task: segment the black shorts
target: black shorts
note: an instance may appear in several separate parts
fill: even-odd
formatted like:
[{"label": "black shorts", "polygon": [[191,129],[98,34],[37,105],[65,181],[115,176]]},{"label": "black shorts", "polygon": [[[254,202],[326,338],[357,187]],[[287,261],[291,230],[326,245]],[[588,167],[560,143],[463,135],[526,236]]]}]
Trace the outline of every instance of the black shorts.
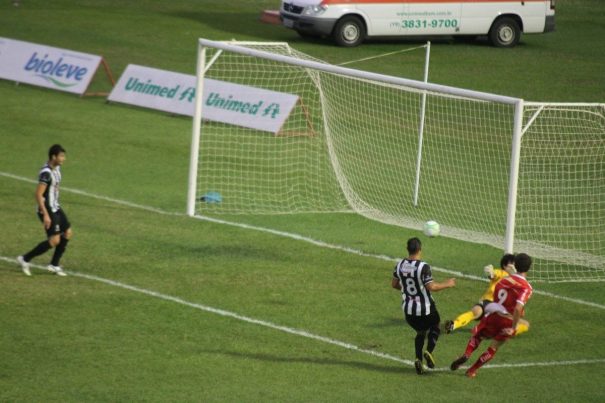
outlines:
[{"label": "black shorts", "polygon": [[[59,209],[56,213],[49,212],[51,220],[51,224],[49,228],[45,230],[48,237],[50,237],[54,235],[61,234],[68,230],[71,226],[69,221],[63,210]],[[37,212],[38,216],[41,222],[43,222],[43,213]]]},{"label": "black shorts", "polygon": [[412,328],[418,332],[422,332],[427,331],[431,328],[439,326],[440,320],[440,316],[437,310],[435,308],[430,314],[425,316],[421,316],[405,315],[406,321]]},{"label": "black shorts", "polygon": [[482,301],[474,305],[480,307],[482,310],[481,315],[476,319],[479,320],[484,316],[486,306],[493,301],[487,300],[482,300]]}]

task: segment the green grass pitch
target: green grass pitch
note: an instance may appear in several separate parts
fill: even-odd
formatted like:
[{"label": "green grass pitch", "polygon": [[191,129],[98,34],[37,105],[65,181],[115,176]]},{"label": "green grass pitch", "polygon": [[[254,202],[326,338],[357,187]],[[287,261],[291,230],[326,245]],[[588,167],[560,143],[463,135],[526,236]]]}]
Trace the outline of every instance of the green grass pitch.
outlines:
[{"label": "green grass pitch", "polygon": [[[440,370],[420,378],[409,363],[413,358],[413,333],[402,320],[399,294],[389,287],[394,258],[404,256],[404,240],[419,233],[366,220],[351,214],[304,214],[284,216],[225,216],[223,222],[192,219],[184,216],[191,123],[189,119],[23,85],[0,80],[0,221],[3,225],[0,247],[0,401],[415,401],[602,401],[605,349],[602,339],[605,305],[603,283],[536,284],[536,293],[526,308],[531,330],[504,346],[474,381],[446,368],[463,350],[469,335],[467,330],[441,337],[435,355]],[[258,22],[261,10],[278,8],[278,0],[222,2],[208,1],[21,1],[17,8],[10,2],[0,3],[0,36],[104,55],[117,77],[129,63],[194,74],[197,38],[283,41],[308,54],[335,64],[421,45],[421,40],[378,41],[353,49],[336,48],[327,41],[303,41],[292,31]],[[526,35],[516,49],[494,49],[481,41],[471,44],[441,39],[432,41],[431,78],[433,82],[541,101],[605,102],[603,2],[599,0],[570,0],[557,3],[557,31],[548,35]],[[58,141],[68,150],[61,198],[76,233],[62,261],[70,276],[61,279],[36,268],[31,279],[22,275],[13,259],[44,238],[35,214],[33,195],[37,170],[44,163],[48,147]],[[436,280],[457,276],[457,288],[434,294],[443,320],[468,309],[480,297],[486,284],[478,279],[484,264],[498,262],[500,250],[450,239],[424,239],[425,259],[435,267]],[[424,52],[418,51],[362,62],[351,67],[410,78],[421,78]],[[91,90],[108,90],[106,79],[99,74]],[[43,266],[49,256],[34,261]]]}]

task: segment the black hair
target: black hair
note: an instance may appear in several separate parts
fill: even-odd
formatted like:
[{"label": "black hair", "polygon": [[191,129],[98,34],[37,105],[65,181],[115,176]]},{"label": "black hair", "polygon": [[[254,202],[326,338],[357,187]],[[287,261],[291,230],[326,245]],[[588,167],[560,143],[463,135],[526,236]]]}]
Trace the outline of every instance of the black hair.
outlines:
[{"label": "black hair", "polygon": [[417,253],[421,250],[422,246],[420,239],[419,239],[415,237],[410,239],[407,242],[407,249],[410,255],[413,255]]},{"label": "black hair", "polygon": [[500,268],[506,268],[507,265],[514,263],[515,259],[515,257],[513,254],[507,253],[508,254],[504,254],[500,262]]},{"label": "black hair", "polygon": [[62,146],[58,144],[54,144],[49,148],[48,155],[49,160],[51,160],[53,156],[55,156],[62,152],[65,153],[66,151]]},{"label": "black hair", "polygon": [[530,268],[532,264],[532,260],[530,256],[524,253],[520,253],[515,256],[515,260],[514,261],[517,272],[522,273],[529,271]]}]

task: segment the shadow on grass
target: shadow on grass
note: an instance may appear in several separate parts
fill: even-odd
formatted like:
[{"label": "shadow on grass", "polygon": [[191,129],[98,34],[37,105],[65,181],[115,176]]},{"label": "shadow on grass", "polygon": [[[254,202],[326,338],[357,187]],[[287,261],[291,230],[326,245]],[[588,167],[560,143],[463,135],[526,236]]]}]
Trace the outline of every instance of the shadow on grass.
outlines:
[{"label": "shadow on grass", "polygon": [[266,362],[283,363],[291,364],[296,363],[316,365],[343,366],[375,372],[416,375],[414,368],[396,364],[388,365],[378,365],[359,361],[347,360],[341,360],[326,358],[292,357],[262,353],[244,353],[233,351],[210,351],[206,350],[205,353],[221,355],[249,360],[250,359]]},{"label": "shadow on grass", "polygon": [[398,318],[392,317],[385,318],[384,321],[378,322],[371,324],[367,325],[367,327],[374,328],[385,328],[400,327],[404,329],[409,327],[405,321],[402,314],[402,317]]}]

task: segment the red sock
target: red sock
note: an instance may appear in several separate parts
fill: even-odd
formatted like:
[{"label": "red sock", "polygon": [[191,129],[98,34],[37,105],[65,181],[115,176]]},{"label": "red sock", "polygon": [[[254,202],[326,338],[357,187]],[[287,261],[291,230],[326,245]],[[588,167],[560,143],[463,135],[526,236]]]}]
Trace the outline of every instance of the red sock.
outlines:
[{"label": "red sock", "polygon": [[480,344],[482,340],[478,337],[476,336],[472,336],[468,343],[464,354],[466,357],[470,357],[475,350],[477,349]]},{"label": "red sock", "polygon": [[497,350],[491,347],[489,347],[479,358],[472,366],[468,371],[470,372],[474,372],[482,366],[493,358],[496,353]]}]

